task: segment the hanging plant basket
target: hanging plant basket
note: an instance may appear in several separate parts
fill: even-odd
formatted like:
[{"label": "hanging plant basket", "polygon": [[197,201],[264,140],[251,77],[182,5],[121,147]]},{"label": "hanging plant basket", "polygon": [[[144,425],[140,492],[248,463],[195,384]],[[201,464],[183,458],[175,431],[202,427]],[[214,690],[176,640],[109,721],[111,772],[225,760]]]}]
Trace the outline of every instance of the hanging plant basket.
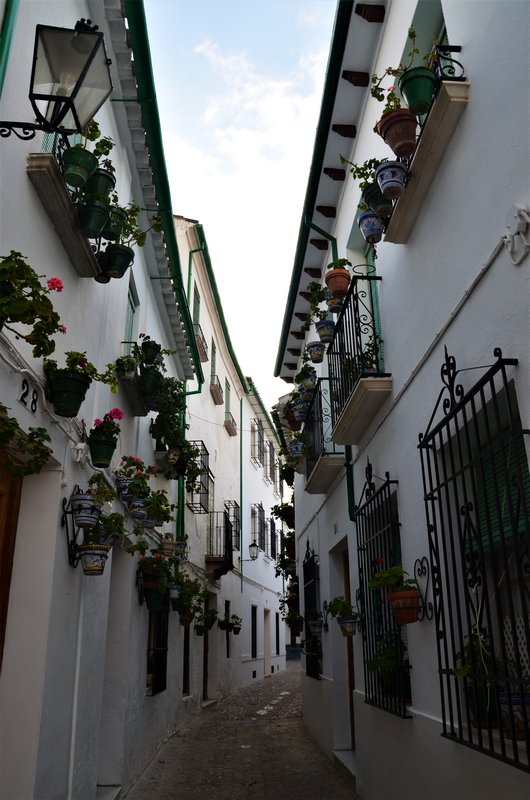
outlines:
[{"label": "hanging plant basket", "polygon": [[151,340],[146,340],[141,343],[142,356],[144,364],[148,364],[149,365],[154,364],[157,356],[161,350],[161,345]]},{"label": "hanging plant basket", "polygon": [[241,630],[241,626],[237,625],[234,625],[232,629],[232,633],[235,635],[239,635]]},{"label": "hanging plant basket", "polygon": [[312,636],[320,637],[322,632],[323,622],[322,620],[308,620],[307,622],[310,632]]},{"label": "hanging plant basket", "polygon": [[160,542],[160,546],[159,548],[163,555],[170,557],[175,555],[176,547],[176,542],[173,540],[168,540],[164,539]]},{"label": "hanging plant basket", "polygon": [[340,298],[344,298],[347,294],[351,279],[350,274],[346,268],[334,268],[325,272],[324,279],[326,285],[335,297]]},{"label": "hanging plant basket", "polygon": [[78,492],[70,497],[70,504],[72,512],[74,525],[79,528],[95,528],[99,519],[102,505],[97,503],[91,494]]},{"label": "hanging plant basket", "polygon": [[159,610],[162,606],[164,596],[164,592],[160,590],[160,586],[159,579],[149,573],[142,573],[142,593],[148,610],[153,611]]},{"label": "hanging plant basket", "polygon": [[129,508],[132,519],[138,522],[143,522],[147,517],[147,513],[144,508],[144,501],[138,498],[132,501]]},{"label": "hanging plant basket", "polygon": [[110,213],[109,218],[101,234],[104,239],[112,241],[116,240],[120,235],[124,225],[127,221],[127,214],[125,210],[119,207],[113,206],[110,209]]},{"label": "hanging plant basket", "polygon": [[181,557],[185,555],[187,548],[187,541],[185,540],[176,540],[174,544],[175,544],[175,555]]},{"label": "hanging plant basket", "polygon": [[98,576],[103,574],[105,565],[110,549],[110,545],[100,544],[84,544],[78,546],[77,550],[79,555],[83,573],[88,576]]},{"label": "hanging plant basket", "polygon": [[104,196],[108,197],[115,185],[116,181],[112,172],[102,168],[97,168],[88,179],[84,187],[84,192],[87,194]]},{"label": "hanging plant basket", "polygon": [[337,616],[337,621],[340,627],[343,636],[352,636],[356,633],[357,618],[353,616]]},{"label": "hanging plant basket", "polygon": [[109,243],[104,251],[99,254],[99,262],[103,273],[108,277],[119,279],[125,274],[134,261],[134,251],[129,247],[125,245],[114,243]]},{"label": "hanging plant basket", "polygon": [[393,200],[398,198],[402,193],[406,186],[408,171],[405,165],[398,161],[385,161],[376,168],[376,178],[382,194],[386,198]]},{"label": "hanging plant basket", "polygon": [[94,467],[103,468],[110,466],[111,460],[117,445],[117,439],[114,437],[91,435],[88,439],[88,444],[92,463]]},{"label": "hanging plant basket", "polygon": [[318,335],[320,339],[321,343],[325,344],[330,343],[333,339],[335,328],[335,322],[332,320],[319,320],[315,322],[315,328]]},{"label": "hanging plant basket", "polygon": [[306,348],[312,363],[322,363],[325,352],[325,344],[321,341],[313,341],[307,343]]},{"label": "hanging plant basket", "polygon": [[88,375],[72,370],[60,369],[54,371],[48,375],[47,384],[55,414],[64,417],[75,417],[78,413],[90,385],[91,379]]},{"label": "hanging plant basket", "polygon": [[90,176],[96,169],[98,165],[98,159],[93,153],[83,148],[72,147],[65,150],[62,157],[63,165],[63,175],[67,184],[81,190]]},{"label": "hanging plant basket", "polygon": [[388,602],[391,607],[396,621],[399,625],[410,624],[417,621],[421,607],[420,603],[421,599],[421,595],[419,589],[410,589],[401,591],[388,593]]},{"label": "hanging plant basket", "polygon": [[116,485],[116,489],[118,496],[122,502],[127,503],[130,501],[130,496],[128,492],[128,487],[131,482],[132,478],[128,477],[120,476],[115,478]]},{"label": "hanging plant basket", "polygon": [[105,203],[98,200],[93,199],[88,202],[77,205],[78,220],[81,233],[87,238],[95,238],[99,237],[109,217],[109,211],[108,207]]},{"label": "hanging plant basket", "polygon": [[407,70],[399,77],[398,86],[401,93],[407,103],[410,112],[416,116],[423,116],[428,112],[432,104],[434,94],[436,87],[436,77],[433,71],[424,67],[416,67]]},{"label": "hanging plant basket", "polygon": [[384,196],[378,183],[375,182],[368,185],[362,192],[362,200],[379,218],[386,218],[390,216],[393,208],[392,203],[388,198]]},{"label": "hanging plant basket", "polygon": [[194,612],[190,610],[179,610],[179,616],[181,625],[186,627],[190,625],[194,618]]},{"label": "hanging plant basket", "polygon": [[406,109],[401,108],[389,112],[383,116],[377,124],[377,130],[380,135],[398,157],[410,157],[415,149],[416,143],[416,137],[417,121],[415,116],[411,112]]},{"label": "hanging plant basket", "polygon": [[163,377],[161,373],[155,366],[141,365],[140,369],[139,384],[140,391],[145,403],[149,410],[157,410],[156,397],[157,393],[161,386]]},{"label": "hanging plant basket", "polygon": [[384,225],[380,217],[379,217],[372,211],[367,211],[360,214],[358,222],[361,232],[365,240],[370,244],[375,244],[381,241],[384,231]]}]

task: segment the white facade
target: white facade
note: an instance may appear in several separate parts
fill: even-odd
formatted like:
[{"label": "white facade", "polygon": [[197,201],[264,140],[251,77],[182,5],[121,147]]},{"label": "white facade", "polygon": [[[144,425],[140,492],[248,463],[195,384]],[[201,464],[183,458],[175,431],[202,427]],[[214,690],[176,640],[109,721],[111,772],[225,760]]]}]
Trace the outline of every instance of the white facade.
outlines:
[{"label": "white facade", "polygon": [[[369,93],[369,76],[401,62],[408,51],[407,30],[414,23],[422,53],[444,24],[449,44],[463,47],[453,56],[463,64],[466,80],[454,90],[466,96],[450,136],[444,141],[444,116],[421,169],[432,170],[423,196],[413,195],[419,161],[412,162],[410,183],[397,207],[403,214],[402,227],[413,221],[407,236],[393,219],[377,249],[375,273],[383,279],[377,284],[385,373],[391,377],[391,388],[380,407],[360,426],[361,432],[341,440],[352,468],[350,486],[346,469],[318,495],[305,491],[310,475],[297,477],[295,502],[298,551],[303,554],[308,541],[320,563],[319,605],[351,588],[353,603],[361,584],[357,546],[360,534],[353,509],[364,501],[365,470],[369,459],[377,489],[388,474],[396,483],[402,565],[411,576],[417,558],[429,560],[430,584],[425,602],[437,604],[432,592],[433,558],[430,554],[418,436],[427,431],[440,391],[444,349],[455,358],[459,381],[467,392],[496,360],[495,347],[518,365],[506,367],[516,392],[522,429],[529,429],[529,307],[527,254],[529,193],[528,46],[530,3],[401,2],[339,4],[304,214],[319,229],[330,249],[319,253],[308,240],[320,235],[301,221],[299,246],[279,349],[276,373],[290,382],[298,368],[288,349],[297,346],[289,331],[297,329],[295,313],[308,312],[307,301],[297,293],[308,285],[305,267],[320,268],[322,277],[332,257],[332,246],[355,265],[371,264],[355,219],[361,192],[339,155],[359,164],[369,158],[392,158],[388,147],[373,129],[383,108]],[[412,696],[403,719],[382,709],[367,697],[366,681],[373,675],[365,664],[363,641],[374,623],[365,620],[364,634],[353,637],[354,669],[348,678],[348,642],[332,619],[322,637],[321,680],[303,677],[304,717],[309,730],[328,755],[337,754],[352,765],[362,798],[467,798],[526,797],[530,789],[527,741],[516,742],[520,768],[442,736],[444,711],[436,641],[447,641],[441,614],[406,627]],[[356,133],[339,134],[331,125],[356,125]],[[516,236],[514,205],[524,209]],[[366,74],[366,81],[345,78],[344,71]],[[326,380],[330,362],[325,358],[318,374]],[[497,730],[491,745],[499,754],[501,737]],[[510,53],[509,58],[498,60],[491,53]],[[331,177],[329,170],[346,170],[344,175]],[[397,79],[386,77],[385,90]],[[334,206],[334,215],[318,210]],[[423,136],[433,135],[427,124]],[[347,570],[341,557],[347,551]]]},{"label": "white facade", "polygon": [[[0,401],[24,431],[40,425],[51,435],[52,458],[41,472],[13,482],[0,452],[0,538],[1,610],[6,622],[0,678],[0,797],[13,800],[111,797],[131,786],[164,742],[202,710],[204,640],[180,625],[178,613],[168,613],[166,690],[152,695],[148,682],[152,616],[140,602],[137,584],[138,557],[125,551],[126,542],[114,544],[102,576],[89,578],[69,564],[66,528],[62,524],[63,509],[76,485],[84,488],[93,472],[83,440],[82,419],[88,427],[115,405],[126,413],[110,470],[102,470],[111,484],[121,455],[136,455],[149,465],[154,459],[154,442],[148,430],[154,414],[137,416],[122,388],[114,395],[105,384],[92,382],[78,418],[57,417],[46,395],[42,359],[33,357],[30,346],[4,327],[0,335]],[[168,375],[194,386],[203,378],[181,271],[161,144],[142,3],[28,2],[1,4],[4,38],[0,41],[1,69],[7,64],[0,102],[2,120],[31,120],[32,113],[27,97],[36,24],[73,28],[77,19],[90,18],[105,35],[116,102],[106,102],[96,115],[101,129],[116,142],[111,157],[116,169],[117,191],[122,205],[132,200],[152,214],[159,208],[164,218],[163,234],[149,234],[144,249],[135,248],[135,262],[123,278],[104,284],[79,274],[80,264],[69,255],[66,240],[82,241],[76,225],[50,219],[59,203],[72,210],[61,176],[56,180],[49,142],[40,132],[32,141],[2,136],[0,150],[0,257],[19,250],[44,281],[52,276],[62,280],[64,291],[50,296],[68,333],[57,336],[54,357],[60,366],[65,351],[80,350],[101,371],[124,352],[124,343],[145,333],[175,353],[164,357]],[[245,620],[239,639],[230,633],[231,659],[226,658],[224,636],[216,627],[210,635],[208,699],[214,699],[248,681],[284,667],[284,640],[277,649],[273,626],[279,598],[272,561],[261,554],[256,565],[244,565],[243,593],[240,575],[232,572],[215,585],[208,582],[205,570],[206,528],[186,509],[186,528],[190,534],[189,571],[196,570],[216,601],[231,600],[231,610]],[[212,415],[207,387],[189,403],[194,416],[193,437],[208,443],[222,500],[244,498],[245,558],[248,552],[249,503],[263,501],[267,516],[274,492],[254,475],[241,489],[238,459],[242,435],[230,439],[222,426],[212,437],[213,426],[200,427]],[[220,338],[219,347],[234,385],[234,413],[239,427],[248,432],[251,417],[259,416],[238,381]],[[38,194],[31,168],[36,153],[53,171],[45,192]],[[250,604],[257,606],[257,655],[250,660]],[[158,477],[152,483],[167,490],[173,502],[179,502],[178,482]],[[112,509],[123,512],[122,503],[115,501]],[[140,222],[147,228],[148,216],[144,211]],[[189,657],[183,652],[189,637]],[[130,47],[134,48],[134,75]]]}]

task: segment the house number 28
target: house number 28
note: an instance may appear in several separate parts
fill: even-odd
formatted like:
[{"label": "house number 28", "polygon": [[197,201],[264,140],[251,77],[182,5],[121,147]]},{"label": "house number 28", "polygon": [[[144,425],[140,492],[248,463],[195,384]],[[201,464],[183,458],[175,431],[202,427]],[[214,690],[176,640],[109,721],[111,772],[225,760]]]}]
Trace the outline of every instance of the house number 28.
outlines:
[{"label": "house number 28", "polygon": [[38,406],[38,395],[37,391],[27,379],[22,379],[22,390],[19,399],[22,404],[34,414],[37,412]]}]

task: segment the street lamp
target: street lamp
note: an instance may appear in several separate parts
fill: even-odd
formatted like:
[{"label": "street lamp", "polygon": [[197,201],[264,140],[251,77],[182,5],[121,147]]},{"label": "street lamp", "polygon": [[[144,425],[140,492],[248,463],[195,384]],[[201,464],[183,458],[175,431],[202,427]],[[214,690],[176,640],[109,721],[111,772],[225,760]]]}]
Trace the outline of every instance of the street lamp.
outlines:
[{"label": "street lamp", "polygon": [[249,553],[250,559],[243,559],[239,558],[240,563],[257,560],[259,553],[259,547],[255,539],[254,539],[249,546]]},{"label": "street lamp", "polygon": [[109,69],[110,61],[107,57],[103,33],[97,31],[98,25],[91,26],[91,19],[82,19],[76,23],[75,30],[42,25],[37,25],[30,84],[29,97],[37,122],[33,123],[11,122],[0,122],[0,137],[7,137],[14,133],[19,139],[33,139],[37,131],[69,133],[81,132],[91,120],[110,94],[113,88]]}]

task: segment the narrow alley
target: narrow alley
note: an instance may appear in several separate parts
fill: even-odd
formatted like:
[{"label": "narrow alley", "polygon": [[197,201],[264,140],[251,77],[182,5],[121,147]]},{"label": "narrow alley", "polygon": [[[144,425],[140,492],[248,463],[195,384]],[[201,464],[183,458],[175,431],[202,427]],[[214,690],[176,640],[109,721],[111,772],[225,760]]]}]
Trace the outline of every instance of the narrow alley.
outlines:
[{"label": "narrow alley", "polygon": [[288,661],[286,670],[242,689],[234,695],[210,707],[188,727],[177,734],[164,746],[142,777],[126,796],[126,800],[170,800],[184,796],[189,800],[257,800],[288,797],[292,800],[353,800],[357,799],[354,780],[344,767],[331,762],[321,751],[303,726],[302,715],[299,661]]}]

